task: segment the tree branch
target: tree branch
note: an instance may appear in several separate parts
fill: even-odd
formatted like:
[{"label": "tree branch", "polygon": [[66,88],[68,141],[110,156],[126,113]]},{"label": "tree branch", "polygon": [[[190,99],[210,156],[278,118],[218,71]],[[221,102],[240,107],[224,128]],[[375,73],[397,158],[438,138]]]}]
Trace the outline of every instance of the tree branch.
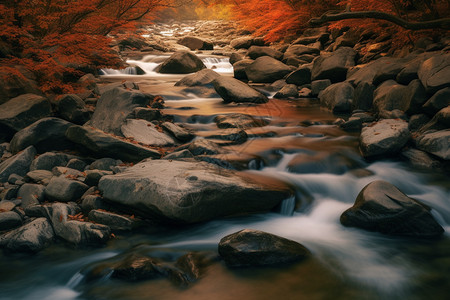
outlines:
[{"label": "tree branch", "polygon": [[347,19],[362,19],[369,18],[383,20],[388,21],[409,30],[432,29],[450,29],[450,18],[434,19],[436,20],[417,22],[409,22],[405,20],[394,15],[382,12],[376,11],[358,11],[354,12],[337,12],[339,13],[328,12],[324,14],[318,18],[313,18],[308,22],[312,26],[319,26],[325,23],[329,22],[342,20]]}]

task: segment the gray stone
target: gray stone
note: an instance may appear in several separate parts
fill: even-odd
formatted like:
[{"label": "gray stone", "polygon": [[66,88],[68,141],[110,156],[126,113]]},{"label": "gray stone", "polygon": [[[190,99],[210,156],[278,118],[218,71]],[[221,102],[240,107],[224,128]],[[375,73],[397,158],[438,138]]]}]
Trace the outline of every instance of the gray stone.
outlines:
[{"label": "gray stone", "polygon": [[24,150],[15,155],[0,163],[0,182],[6,182],[11,174],[16,174],[20,176],[25,176],[29,172],[31,164],[36,154],[36,150],[33,146],[29,146]]},{"label": "gray stone", "polygon": [[176,124],[169,122],[165,122],[161,124],[162,128],[169,133],[174,137],[179,140],[183,142],[187,142],[195,137],[195,135],[186,129]]},{"label": "gray stone", "polygon": [[384,119],[369,127],[363,127],[360,138],[360,148],[364,157],[374,157],[384,155],[393,155],[399,152],[407,143],[410,137],[410,133],[408,129],[408,123],[402,120]]},{"label": "gray stone", "polygon": [[431,214],[429,208],[418,201],[408,197],[395,186],[385,181],[375,181],[368,184],[359,194],[356,199],[354,206],[344,212],[341,216],[340,221],[345,226],[356,227],[371,231],[376,231],[387,235],[404,236],[424,238],[435,238],[441,236],[444,231],[442,227],[438,224]]},{"label": "gray stone", "polygon": [[267,180],[264,176],[228,170],[206,163],[160,160],[140,162],[122,173],[111,176],[105,176],[100,180],[99,188],[105,198],[112,202],[120,204],[145,218],[155,218],[175,223],[195,223],[214,219],[220,217],[238,214],[260,212],[269,210],[293,193],[290,188],[274,179]]},{"label": "gray stone", "polygon": [[445,160],[450,160],[450,129],[445,129],[447,130],[442,130],[434,132],[427,132],[416,139],[416,144],[417,148],[426,152],[434,155]]},{"label": "gray stone", "polygon": [[89,187],[85,184],[81,182],[74,180],[69,179],[62,177],[53,177],[48,184],[45,189],[45,198],[49,200],[64,202],[68,202],[77,200],[81,198],[84,193]]},{"label": "gray stone", "polygon": [[135,223],[133,219],[117,214],[110,212],[99,210],[91,210],[88,216],[90,220],[96,223],[106,225],[114,231],[118,230],[127,231],[131,230],[135,227]]},{"label": "gray stone", "polygon": [[30,168],[31,171],[38,170],[46,170],[51,171],[54,167],[59,166],[66,166],[68,162],[71,158],[69,155],[62,153],[51,152],[47,152],[36,157],[32,162]]},{"label": "gray stone", "polygon": [[158,158],[162,155],[156,150],[125,141],[113,136],[92,128],[79,126],[72,126],[66,131],[66,136],[75,143],[81,145],[95,155],[103,157],[109,157],[119,159],[126,161],[137,162],[149,157]]},{"label": "gray stone", "polygon": [[213,81],[214,87],[217,93],[221,96],[225,103],[235,102],[238,103],[248,102],[253,103],[264,103],[268,102],[268,98],[266,96],[252,88],[246,84],[236,79],[222,76],[218,78]]},{"label": "gray stone", "polygon": [[311,71],[309,68],[305,67],[301,67],[287,75],[286,79],[286,83],[290,84],[294,84],[298,86],[302,86],[302,85],[311,83]]},{"label": "gray stone", "polygon": [[224,237],[220,241],[218,247],[218,252],[228,266],[233,267],[249,267],[273,265],[281,265],[300,261],[310,256],[309,250],[302,245],[294,241],[290,240],[268,233],[256,230],[245,229]]},{"label": "gray stone", "polygon": [[25,180],[28,180],[35,183],[40,183],[44,181],[47,182],[54,176],[52,172],[48,170],[34,170],[29,172],[24,176]]},{"label": "gray stone", "polygon": [[23,208],[37,204],[44,201],[45,195],[44,190],[45,192],[45,188],[43,185],[37,184],[27,184],[29,183],[22,185],[18,191],[17,197],[18,196],[22,201],[22,202],[20,206]]},{"label": "gray stone", "polygon": [[0,200],[11,200],[16,198],[17,197],[17,193],[19,189],[19,187],[18,185],[14,185],[8,184],[6,187],[1,190],[0,195]]},{"label": "gray stone", "polygon": [[59,176],[63,176],[67,178],[72,177],[70,178],[84,177],[84,174],[80,171],[75,169],[71,169],[71,168],[56,166],[58,167],[54,167],[52,170],[53,175],[57,177]]},{"label": "gray stone", "polygon": [[321,93],[320,92],[324,90],[331,85],[331,81],[329,79],[326,79],[322,80],[316,80],[311,82],[311,92],[312,96],[317,96]]},{"label": "gray stone", "polygon": [[404,100],[401,102],[404,102],[408,108],[407,108],[406,112],[410,115],[416,114],[421,112],[421,108],[428,98],[425,89],[419,79],[415,79],[410,82],[407,89],[404,94]]},{"label": "gray stone", "polygon": [[214,121],[218,127],[223,129],[228,128],[243,128],[243,129],[255,127],[262,127],[268,125],[269,121],[265,119],[256,118],[250,115],[243,114],[239,113],[230,113],[232,114],[218,115],[214,118]]},{"label": "gray stone", "polygon": [[18,213],[11,211],[7,211],[9,212],[0,212],[0,231],[10,230],[18,227],[22,225],[22,219]]},{"label": "gray stone", "polygon": [[62,95],[62,97],[56,101],[57,110],[60,117],[63,119],[75,124],[82,125],[88,121],[91,117],[92,113],[86,106],[84,101],[78,96],[73,94]]},{"label": "gray stone", "polygon": [[214,71],[210,69],[204,69],[202,70],[197,72],[186,76],[181,79],[175,83],[175,86],[200,86],[210,84],[217,78],[221,76],[221,75]]},{"label": "gray stone", "polygon": [[125,121],[121,128],[122,134],[127,138],[132,139],[138,142],[146,145],[157,146],[170,146],[178,143],[170,136],[162,132],[160,132],[154,124],[145,120],[130,119]]},{"label": "gray stone", "polygon": [[28,252],[35,253],[40,251],[53,242],[55,235],[52,227],[49,221],[45,218],[38,218],[27,224],[4,235],[0,236],[0,245],[12,252]]},{"label": "gray stone", "polygon": [[147,121],[160,120],[162,116],[160,110],[158,109],[149,108],[145,107],[138,107],[133,110],[134,115],[134,118],[139,119],[143,119]]},{"label": "gray stone", "polygon": [[312,80],[326,79],[330,79],[334,83],[342,81],[346,79],[347,73],[348,68],[355,66],[355,61],[356,51],[351,48],[343,47],[332,53],[327,54],[323,54],[314,60],[312,70],[311,76]]},{"label": "gray stone", "polygon": [[450,87],[450,53],[434,56],[424,61],[420,66],[418,72],[419,79],[421,80],[428,93],[434,93],[437,91],[446,87]]},{"label": "gray stone", "polygon": [[283,57],[283,53],[277,50],[270,47],[264,46],[252,46],[248,49],[247,56],[254,60],[262,56],[269,56],[278,60],[281,60]]},{"label": "gray stone", "polygon": [[83,198],[80,206],[85,213],[89,213],[91,210],[98,209],[108,210],[111,209],[111,205],[108,203],[101,197],[97,195],[88,195]]},{"label": "gray stone", "polygon": [[287,84],[279,91],[273,96],[275,98],[284,99],[292,97],[293,98],[298,98],[299,96],[299,92],[296,85],[294,84]]},{"label": "gray stone", "polygon": [[188,51],[178,51],[173,54],[154,70],[159,73],[170,74],[182,74],[193,73],[201,70],[206,68],[202,61],[193,53]]},{"label": "gray stone", "polygon": [[442,109],[450,105],[450,87],[437,91],[424,105],[423,103],[423,109],[427,114],[431,116],[435,114]]},{"label": "gray stone", "polygon": [[401,156],[408,161],[408,163],[414,167],[430,171],[435,171],[441,169],[442,165],[438,160],[431,157],[430,155],[423,151],[412,148],[401,152]]},{"label": "gray stone", "polygon": [[93,162],[89,165],[89,169],[92,170],[96,170],[111,171],[113,167],[123,163],[121,160],[117,160],[112,158],[104,157],[105,158],[98,159]]},{"label": "gray stone", "polygon": [[82,160],[75,158],[73,158],[69,160],[66,166],[68,168],[76,169],[76,170],[80,171],[84,171],[87,165],[87,163]]},{"label": "gray stone", "polygon": [[283,78],[292,71],[291,67],[271,57],[267,56],[263,56],[258,58],[248,66],[245,69],[246,74],[248,79],[253,82],[258,83],[271,83],[275,81]]},{"label": "gray stone", "polygon": [[350,83],[346,82],[337,83],[332,85],[328,87],[319,94],[319,97],[321,105],[326,107],[332,111],[336,113],[337,112],[347,112],[351,111],[352,103],[354,95],[354,88]]},{"label": "gray stone", "polygon": [[384,110],[389,111],[396,109],[398,109],[404,112],[408,109],[409,103],[406,103],[408,99],[406,99],[404,95],[407,93],[408,88],[405,86],[399,84],[392,80],[388,80],[382,84],[374,91],[373,100],[373,107],[375,111],[380,112]]}]

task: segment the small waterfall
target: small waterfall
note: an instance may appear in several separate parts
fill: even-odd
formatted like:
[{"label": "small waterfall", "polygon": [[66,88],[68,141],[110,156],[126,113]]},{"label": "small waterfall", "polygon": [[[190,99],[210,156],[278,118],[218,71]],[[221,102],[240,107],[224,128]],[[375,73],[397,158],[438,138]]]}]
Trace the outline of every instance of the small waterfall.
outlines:
[{"label": "small waterfall", "polygon": [[82,281],[84,279],[84,275],[83,275],[79,272],[78,272],[74,274],[71,279],[67,282],[66,287],[73,289],[77,287]]},{"label": "small waterfall", "polygon": [[221,58],[215,57],[204,57],[206,58],[202,58],[202,60],[206,67],[215,71],[215,72],[222,73],[233,73],[233,68],[231,64],[229,62],[229,58],[227,57],[219,57]]},{"label": "small waterfall", "polygon": [[280,212],[282,215],[289,216],[293,215],[294,210],[295,206],[295,196],[292,196],[288,198],[283,200],[281,203],[280,210]]}]

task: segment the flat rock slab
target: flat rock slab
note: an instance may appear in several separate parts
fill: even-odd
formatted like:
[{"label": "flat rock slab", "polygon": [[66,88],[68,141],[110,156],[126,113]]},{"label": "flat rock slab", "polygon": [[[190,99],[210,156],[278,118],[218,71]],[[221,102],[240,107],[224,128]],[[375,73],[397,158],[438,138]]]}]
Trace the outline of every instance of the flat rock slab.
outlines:
[{"label": "flat rock slab", "polygon": [[45,189],[45,195],[46,199],[56,201],[66,202],[75,201],[81,198],[84,193],[90,187],[85,184],[79,181],[68,179],[63,176],[58,177],[53,177]]},{"label": "flat rock slab", "polygon": [[360,148],[364,157],[373,157],[383,155],[391,155],[399,152],[403,148],[410,138],[410,133],[408,129],[408,123],[402,120],[390,119],[383,119],[369,127],[362,128],[360,139]]},{"label": "flat rock slab", "polygon": [[110,176],[103,176],[99,183],[99,189],[107,200],[117,203],[146,218],[154,218],[173,223],[196,223],[230,215],[268,211],[291,194],[291,189],[285,184],[273,179],[248,173],[228,170],[207,163],[180,161],[156,160],[139,163],[122,173]]},{"label": "flat rock slab", "polygon": [[433,93],[439,90],[450,86],[450,54],[447,53],[439,56],[435,56],[428,59],[423,62],[420,66],[418,72],[419,79],[421,80],[426,89],[428,93]]},{"label": "flat rock slab", "polygon": [[170,146],[178,143],[170,136],[162,132],[158,131],[157,127],[153,123],[143,120],[130,119],[125,121],[121,128],[122,133],[125,137],[133,139],[136,141],[146,145],[159,146]]},{"label": "flat rock slab", "polygon": [[108,157],[134,162],[140,161],[146,158],[158,158],[162,155],[156,150],[126,141],[90,127],[72,126],[66,131],[66,136],[75,143],[83,146],[95,155],[103,157]]},{"label": "flat rock slab", "polygon": [[301,261],[310,255],[309,250],[299,243],[268,233],[256,230],[245,229],[227,236],[220,240],[218,248],[218,252],[228,266],[235,267],[249,267],[273,265],[279,265]]}]

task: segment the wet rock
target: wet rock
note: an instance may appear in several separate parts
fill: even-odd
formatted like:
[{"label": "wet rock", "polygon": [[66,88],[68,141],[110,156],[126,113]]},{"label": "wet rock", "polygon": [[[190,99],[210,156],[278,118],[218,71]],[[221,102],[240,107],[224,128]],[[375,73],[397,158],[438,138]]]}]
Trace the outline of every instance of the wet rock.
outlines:
[{"label": "wet rock", "polygon": [[208,140],[204,139],[197,139],[187,145],[187,150],[189,150],[191,154],[195,156],[205,154],[218,154],[223,152],[223,151],[218,144]]},{"label": "wet rock", "polygon": [[15,184],[19,185],[23,184],[23,177],[19,175],[15,174],[11,174],[8,178],[7,182],[11,184]]},{"label": "wet rock", "polygon": [[176,151],[169,154],[164,157],[164,159],[171,160],[182,160],[188,158],[194,158],[194,155],[187,149],[183,149],[185,150]]},{"label": "wet rock", "polygon": [[51,115],[51,106],[49,100],[45,97],[33,94],[24,94],[8,101],[0,106],[0,125],[14,131],[18,131],[28,126],[41,119]]},{"label": "wet rock", "polygon": [[159,152],[153,149],[134,144],[92,128],[79,126],[71,126],[66,133],[67,138],[77,144],[81,145],[85,149],[90,151],[94,155],[105,157],[105,156],[132,162],[140,161],[148,157],[157,158],[161,156]]},{"label": "wet rock", "polygon": [[231,40],[230,45],[232,48],[237,49],[248,49],[253,43],[254,38],[250,36],[245,36],[247,37],[242,37]]},{"label": "wet rock", "polygon": [[301,174],[309,174],[307,173],[316,174],[321,173],[342,174],[352,169],[364,168],[365,164],[356,153],[344,152],[329,153],[327,152],[320,152],[316,153],[299,153],[288,163],[287,167],[290,172]]},{"label": "wet rock", "polygon": [[331,81],[329,79],[325,79],[323,80],[316,80],[311,82],[311,92],[312,96],[318,96],[320,92],[324,90],[331,85]]},{"label": "wet rock", "polygon": [[207,41],[198,37],[188,36],[186,36],[177,41],[178,44],[188,47],[191,50],[213,50],[213,43],[209,41]]},{"label": "wet rock", "polygon": [[207,68],[203,63],[196,55],[191,52],[187,51],[177,51],[154,70],[159,73],[170,74],[182,74],[193,73],[201,70]]},{"label": "wet rock", "polygon": [[179,126],[179,125],[169,122],[165,122],[161,124],[162,128],[169,133],[174,137],[179,140],[183,142],[186,142],[194,138],[195,136],[194,134],[184,128]]},{"label": "wet rock", "polygon": [[434,93],[439,90],[450,86],[450,52],[445,54],[437,55],[430,58],[426,60],[421,64],[419,68],[418,73],[419,78],[426,89],[428,93]]},{"label": "wet rock", "polygon": [[135,113],[135,109],[139,107],[145,107],[151,103],[155,97],[152,95],[133,90],[127,90],[120,88],[114,88],[102,94],[102,95],[98,101],[96,108],[92,117],[88,124],[89,125],[108,133],[110,133],[121,136],[121,127],[124,123],[126,119],[130,119]]},{"label": "wet rock", "polygon": [[332,53],[327,54],[323,54],[314,61],[312,69],[312,80],[326,79],[330,79],[333,83],[343,81],[346,79],[347,73],[348,68],[355,66],[355,61],[356,51],[351,48],[346,47],[342,47]]},{"label": "wet rock", "polygon": [[66,139],[65,135],[66,129],[74,124],[61,119],[51,117],[39,120],[17,132],[13,137],[10,144],[11,152],[16,153],[24,149],[29,146],[33,145],[36,149],[38,153],[41,153],[54,150],[70,149],[73,145],[70,141]]},{"label": "wet rock", "polygon": [[247,56],[254,60],[262,56],[267,56],[280,60],[283,58],[283,53],[277,50],[270,47],[264,46],[252,46],[248,49]]},{"label": "wet rock", "polygon": [[14,253],[21,252],[28,252],[35,253],[40,251],[52,243],[55,237],[53,229],[49,221],[45,218],[38,218],[27,224],[21,227],[10,232],[0,236],[0,245],[9,251]]},{"label": "wet rock", "polygon": [[127,231],[132,230],[135,226],[135,221],[131,218],[110,212],[95,209],[90,211],[88,216],[89,220],[99,224],[107,225],[109,227],[114,231],[118,230],[123,231]]},{"label": "wet rock", "polygon": [[297,262],[306,259],[310,254],[309,250],[302,245],[294,241],[290,240],[268,233],[256,230],[245,229],[227,236],[221,239],[219,243],[218,250],[220,255],[228,266],[233,267],[250,267],[274,265],[278,265]]},{"label": "wet rock", "polygon": [[188,75],[184,77],[180,80],[175,83],[175,86],[198,86],[210,84],[217,78],[221,76],[221,75],[214,71],[210,69],[204,69],[202,70],[197,72],[193,74]]},{"label": "wet rock", "polygon": [[0,182],[6,182],[11,174],[16,174],[20,176],[25,176],[29,172],[31,164],[36,154],[36,150],[33,146],[29,146],[24,150],[15,155],[0,163]]},{"label": "wet rock", "polygon": [[286,83],[290,84],[294,84],[298,86],[302,86],[302,85],[311,83],[311,70],[308,68],[304,67],[300,67],[300,68],[288,74],[286,78]]},{"label": "wet rock", "polygon": [[171,137],[159,131],[157,127],[153,123],[143,120],[130,119],[125,121],[121,128],[122,134],[126,137],[134,140],[143,144],[155,146],[168,146],[177,144],[177,142]]},{"label": "wet rock", "polygon": [[363,127],[360,138],[360,148],[364,157],[372,157],[384,155],[393,155],[399,152],[407,143],[410,137],[410,133],[408,129],[408,123],[402,120],[387,119],[383,119],[369,127]]},{"label": "wet rock", "polygon": [[428,207],[418,201],[408,197],[395,186],[385,181],[375,181],[370,183],[359,193],[353,206],[342,214],[340,220],[343,226],[356,227],[371,231],[376,231],[387,235],[404,236],[423,238],[435,238],[440,236],[444,231],[432,216]]},{"label": "wet rock", "polygon": [[434,155],[445,160],[450,160],[450,129],[445,129],[447,130],[442,130],[434,132],[427,132],[416,139],[416,144],[417,148],[426,152]]},{"label": "wet rock", "polygon": [[430,155],[423,151],[412,148],[401,152],[401,156],[408,161],[408,163],[414,167],[422,169],[431,171],[435,171],[441,169],[441,163],[437,160],[431,157]]},{"label": "wet rock", "polygon": [[105,176],[100,180],[99,188],[105,198],[112,202],[121,204],[145,218],[154,218],[173,223],[195,223],[235,214],[250,213],[266,211],[272,208],[291,194],[290,188],[275,180],[235,171],[228,170],[206,163],[162,160],[141,162],[122,173],[111,176]]},{"label": "wet rock", "polygon": [[232,114],[221,115],[217,115],[214,119],[215,124],[216,122],[217,127],[224,129],[229,128],[243,128],[243,129],[255,127],[260,127],[268,125],[269,121],[265,119],[258,119],[250,115],[243,114],[239,113],[230,113]]},{"label": "wet rock", "polygon": [[87,166],[87,163],[80,159],[74,158],[73,158],[69,160],[66,166],[68,168],[74,169],[80,171],[84,171]]},{"label": "wet rock", "polygon": [[86,107],[85,103],[81,98],[76,95],[72,94],[64,95],[56,102],[57,111],[59,115],[62,119],[66,120],[75,124],[82,125],[87,122],[91,118],[92,112]]},{"label": "wet rock", "polygon": [[31,171],[38,170],[46,170],[51,171],[54,167],[61,166],[66,166],[68,162],[68,161],[73,157],[64,153],[51,152],[47,152],[36,157],[32,162],[30,168]]},{"label": "wet rock", "polygon": [[290,98],[290,97],[294,98],[298,98],[299,96],[299,92],[296,85],[294,84],[287,84],[279,91],[273,96],[274,98],[283,99]]},{"label": "wet rock", "polygon": [[393,80],[389,80],[380,85],[374,92],[373,99],[373,107],[378,113],[384,110],[389,111],[396,109],[404,111],[408,110],[408,105],[407,100],[404,96],[407,92],[408,88],[406,86],[400,85]]},{"label": "wet rock", "polygon": [[126,49],[127,48],[131,48],[140,49],[146,46],[147,46],[147,44],[145,40],[143,38],[134,36],[129,36],[119,41],[119,43],[118,43],[122,51]]},{"label": "wet rock", "polygon": [[432,116],[442,109],[450,105],[450,87],[437,91],[424,105],[423,103],[423,111],[425,111],[428,115]]},{"label": "wet rock", "polygon": [[47,182],[54,176],[52,172],[48,170],[32,170],[25,175],[24,179],[31,182],[38,183]]},{"label": "wet rock", "polygon": [[134,109],[134,117],[137,119],[143,119],[147,121],[160,120],[162,116],[160,110],[158,109],[149,108],[145,107],[138,107]]},{"label": "wet rock", "polygon": [[237,62],[233,65],[234,78],[241,80],[248,80],[247,75],[245,71],[247,67],[253,63],[254,61],[250,59],[244,59]]},{"label": "wet rock", "polygon": [[262,56],[253,61],[250,65],[246,67],[245,71],[248,79],[253,82],[258,83],[271,83],[275,81],[283,78],[292,71],[291,67],[271,57],[267,56]]},{"label": "wet rock", "polygon": [[45,192],[45,188],[43,185],[37,184],[31,184],[27,183],[27,184],[22,185],[18,191],[17,197],[18,196],[22,201],[22,202],[20,206],[23,208],[37,204],[44,201],[45,195],[44,190]]},{"label": "wet rock", "polygon": [[8,211],[6,212],[0,212],[0,231],[10,230],[18,227],[22,225],[22,219],[18,213],[12,211]]},{"label": "wet rock", "polygon": [[321,105],[326,107],[332,111],[336,113],[337,112],[347,112],[351,111],[353,96],[354,98],[354,88],[350,83],[346,82],[337,83],[332,85],[328,87],[319,94],[319,97]]},{"label": "wet rock", "polygon": [[373,95],[375,90],[375,86],[367,82],[360,82],[356,88],[354,93],[354,97],[352,105],[355,109],[360,109],[366,111],[367,111],[371,110],[373,102]]},{"label": "wet rock", "polygon": [[268,102],[268,98],[266,96],[252,88],[246,84],[236,79],[222,76],[218,78],[213,81],[214,87],[216,91],[223,99],[225,103],[235,102],[238,103],[248,102],[253,103],[264,103]]},{"label": "wet rock", "polygon": [[45,198],[49,200],[55,201],[66,202],[74,201],[80,199],[84,193],[89,187],[85,184],[79,181],[73,180],[63,177],[53,177],[48,184],[45,189]]}]

